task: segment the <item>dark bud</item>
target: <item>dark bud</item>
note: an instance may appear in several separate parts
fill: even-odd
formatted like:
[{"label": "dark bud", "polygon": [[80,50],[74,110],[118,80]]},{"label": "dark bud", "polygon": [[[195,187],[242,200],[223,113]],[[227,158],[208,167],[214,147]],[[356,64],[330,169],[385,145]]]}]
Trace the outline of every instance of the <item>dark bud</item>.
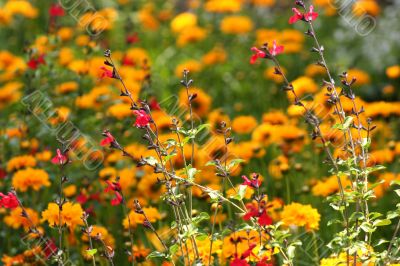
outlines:
[{"label": "dark bud", "polygon": [[61,179],[62,184],[66,183],[67,181],[68,183],[68,178],[65,176],[64,175]]},{"label": "dark bud", "polygon": [[301,0],[296,0],[295,4],[302,7],[305,7],[304,2]]},{"label": "dark bud", "polygon": [[357,80],[354,76],[349,84],[349,86],[352,86]]},{"label": "dark bud", "polygon": [[[124,96],[128,96],[128,95],[125,91],[124,93],[121,89],[120,96],[126,97]],[[132,108],[131,107],[131,109],[132,109]]]},{"label": "dark bud", "polygon": [[106,49],[104,52],[104,56],[106,57],[110,57],[111,55],[111,50],[110,49]]},{"label": "dark bud", "polygon": [[312,47],[311,52],[318,52],[319,54],[320,50],[318,48]]},{"label": "dark bud", "polygon": [[188,100],[189,98],[190,103],[191,102],[196,98],[197,98],[197,93],[193,93],[195,94],[190,94]]},{"label": "dark bud", "polygon": [[111,67],[114,67],[114,65],[110,62],[107,60],[106,61],[105,59],[104,64]]},{"label": "dark bud", "polygon": [[308,30],[306,30],[308,31],[304,33],[307,35],[313,37],[314,35],[314,34],[310,29]]},{"label": "dark bud", "polygon": [[190,85],[194,82],[192,81],[194,80],[190,79],[187,84],[187,87],[192,86]]},{"label": "dark bud", "polygon": [[147,164],[145,160],[143,160],[143,157],[142,159],[138,161],[136,166],[139,167],[141,167]]},{"label": "dark bud", "polygon": [[144,227],[149,229],[153,229],[152,224],[146,219],[143,223],[143,225]]},{"label": "dark bud", "polygon": [[348,72],[344,72],[338,76],[345,79],[347,79],[348,74],[346,73]]},{"label": "dark bud", "polygon": [[221,129],[222,128],[225,128],[226,126],[226,122],[224,121],[223,120],[220,124]]},{"label": "dark bud", "polygon": [[275,67],[274,69],[274,71],[275,69],[274,74],[278,75],[282,75],[282,73],[279,68]]},{"label": "dark bud", "polygon": [[293,85],[291,84],[288,85],[283,87],[283,90],[286,91],[292,91],[293,89]]},{"label": "dark bud", "polygon": [[226,145],[228,145],[235,139],[232,137],[230,137],[226,139]]}]

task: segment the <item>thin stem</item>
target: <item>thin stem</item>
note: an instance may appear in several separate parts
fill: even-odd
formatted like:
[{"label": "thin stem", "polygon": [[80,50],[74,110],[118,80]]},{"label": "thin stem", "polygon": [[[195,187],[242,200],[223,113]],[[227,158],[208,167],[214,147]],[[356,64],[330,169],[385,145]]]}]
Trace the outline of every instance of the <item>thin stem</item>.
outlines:
[{"label": "thin stem", "polygon": [[129,255],[130,253],[132,259],[131,264],[133,266],[134,266],[134,259],[133,250],[132,252],[134,245],[133,236],[131,226],[131,222],[128,211],[127,210],[126,201],[124,196],[122,192],[123,191],[120,191],[122,198],[122,209],[123,207],[124,216],[127,217],[128,223],[128,231],[130,239],[131,250],[129,251]]}]

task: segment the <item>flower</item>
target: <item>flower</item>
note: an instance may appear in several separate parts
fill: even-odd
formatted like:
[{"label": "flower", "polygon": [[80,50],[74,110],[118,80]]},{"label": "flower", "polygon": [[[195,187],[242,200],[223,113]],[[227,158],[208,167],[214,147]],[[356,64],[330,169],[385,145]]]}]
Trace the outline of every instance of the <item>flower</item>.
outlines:
[{"label": "flower", "polygon": [[27,64],[29,68],[33,69],[33,70],[37,69],[40,64],[46,64],[45,60],[44,59],[44,55],[40,55],[37,57],[31,57]]},{"label": "flower", "polygon": [[273,42],[273,46],[270,50],[270,52],[272,56],[275,56],[283,52],[284,50],[284,46],[280,45],[282,46],[277,46],[277,44],[275,40]]},{"label": "flower", "polygon": [[250,48],[252,49],[250,50],[254,52],[254,53],[251,58],[250,61],[251,64],[254,64],[258,58],[266,58],[267,56],[267,54],[263,51],[262,51],[255,47]]},{"label": "flower", "polygon": [[[162,218],[161,215],[156,208],[152,207],[142,207],[143,211],[146,215],[148,219],[149,222],[153,223]],[[133,210],[129,212],[130,224],[131,227],[136,227],[138,223],[139,224],[144,224],[142,223],[146,220],[145,219],[142,213],[141,215]],[[128,218],[123,219],[123,225],[126,230],[129,226]]]},{"label": "flower", "polygon": [[108,130],[105,130],[103,133],[104,137],[105,136],[107,137],[103,139],[100,144],[101,146],[105,146],[110,144],[111,145],[114,141],[115,143],[115,139],[112,135]]},{"label": "flower", "polygon": [[68,162],[68,158],[65,153],[64,155],[59,148],[58,150],[57,148],[56,152],[57,154],[56,156],[52,158],[51,162],[54,164],[58,164],[62,165],[67,163]]},{"label": "flower", "polygon": [[135,110],[134,113],[137,117],[134,125],[138,128],[142,128],[146,127],[150,123],[151,119],[149,115],[143,110]]},{"label": "flower", "polygon": [[111,78],[115,78],[114,72],[107,69],[106,67],[102,66],[100,69],[103,71],[101,75],[101,77],[102,79],[106,77]]},{"label": "flower", "polygon": [[264,226],[271,225],[273,221],[272,222],[272,218],[267,214],[266,208],[260,205],[259,207],[258,204],[254,204],[250,203],[251,204],[247,204],[246,207],[248,211],[243,217],[244,220],[247,221],[254,217],[258,218],[258,222],[260,226]]},{"label": "flower", "polygon": [[50,186],[49,176],[47,172],[41,169],[25,168],[27,169],[20,170],[15,173],[12,178],[12,185],[19,191],[24,192],[28,190],[28,188],[33,188],[33,190],[38,191],[42,186],[46,186],[46,187]]},{"label": "flower", "polygon": [[104,192],[114,192],[115,196],[115,198],[111,200],[111,205],[115,206],[120,204],[123,202],[123,198],[121,194],[119,192],[121,191],[121,187],[119,183],[120,182],[111,182],[108,180],[104,182],[106,182],[108,186],[105,188]]},{"label": "flower", "polygon": [[0,192],[0,207],[4,207],[9,209],[13,209],[17,207],[19,204],[19,202],[15,194],[11,192],[7,192],[9,193],[6,195]]},{"label": "flower", "polygon": [[251,180],[244,175],[242,175],[242,179],[244,180],[243,186],[244,185],[254,188],[259,188],[261,184],[261,181],[258,179],[259,175],[253,172]]},{"label": "flower", "polygon": [[78,225],[83,225],[83,221],[81,219],[83,211],[81,205],[76,203],[67,202],[62,206],[61,215],[61,220],[59,214],[59,208],[58,204],[54,203],[49,203],[47,209],[42,212],[42,217],[41,221],[47,221],[51,227],[60,225],[60,219],[62,225],[64,224],[71,229],[74,229]]},{"label": "flower", "polygon": [[57,4],[52,4],[50,8],[49,9],[49,14],[51,17],[55,17],[64,16],[65,14],[65,12],[61,5]]},{"label": "flower", "polygon": [[293,24],[300,20],[303,20],[307,22],[315,20],[318,16],[318,13],[314,12],[314,8],[313,5],[310,5],[309,12],[303,14],[296,8],[292,8],[292,10],[294,14],[289,20],[289,24]]},{"label": "flower", "polygon": [[245,16],[230,16],[223,18],[220,24],[220,28],[223,33],[230,34],[241,35],[245,34],[249,32],[253,29],[253,23],[251,19],[249,17]]},{"label": "flower", "polygon": [[25,231],[27,231],[33,226],[37,226],[39,223],[39,218],[37,212],[31,209],[27,208],[24,210],[26,214],[25,215],[21,207],[17,207],[11,211],[9,215],[4,218],[4,222],[9,226],[15,229],[17,229],[21,227],[23,227]]},{"label": "flower", "polygon": [[285,206],[281,214],[282,220],[283,223],[288,226],[304,226],[308,230],[318,230],[319,227],[320,215],[317,210],[310,205],[303,205],[299,203],[294,202],[290,204]]},{"label": "flower", "polygon": [[9,172],[23,168],[30,167],[35,167],[36,165],[36,160],[33,156],[29,155],[21,155],[23,156],[18,156],[13,158],[8,161],[7,166],[7,171],[9,171]]}]

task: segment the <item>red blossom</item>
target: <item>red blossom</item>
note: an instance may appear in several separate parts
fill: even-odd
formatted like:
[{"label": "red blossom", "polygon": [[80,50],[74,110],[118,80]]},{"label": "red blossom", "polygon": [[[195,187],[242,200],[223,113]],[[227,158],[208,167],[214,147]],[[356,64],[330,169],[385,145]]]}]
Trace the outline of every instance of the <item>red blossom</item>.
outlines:
[{"label": "red blossom", "polygon": [[43,251],[45,254],[45,258],[48,259],[50,258],[57,253],[58,249],[53,239],[52,239],[45,241],[45,248],[44,246]]},{"label": "red blossom", "polygon": [[143,128],[147,126],[150,123],[151,119],[149,115],[143,110],[135,110],[134,113],[137,117],[134,125],[138,128]]},{"label": "red blossom", "polygon": [[122,65],[133,66],[135,66],[135,62],[131,59],[129,57],[125,56],[126,57],[123,57],[122,61]]},{"label": "red blossom", "polygon": [[11,192],[7,192],[9,193],[6,195],[0,192],[0,207],[4,207],[9,209],[13,209],[19,206],[19,202],[15,194]]},{"label": "red blossom", "polygon": [[4,169],[0,168],[0,179],[4,179],[7,175],[7,173]]},{"label": "red blossom", "polygon": [[250,61],[251,64],[254,64],[258,58],[265,58],[267,56],[265,52],[255,47],[250,48],[252,49],[250,50],[254,52],[254,53],[251,58]]},{"label": "red blossom", "polygon": [[248,264],[248,262],[244,259],[239,258],[235,257],[234,260],[233,259],[230,263],[230,266],[250,266],[250,264]]},{"label": "red blossom", "polygon": [[304,16],[297,8],[292,8],[292,10],[294,14],[289,20],[289,24],[293,24],[300,20],[301,20],[305,17]]},{"label": "red blossom", "polygon": [[314,8],[313,5],[310,5],[309,12],[304,15],[304,16],[307,22],[308,21],[312,21],[314,20],[318,17],[318,13],[314,12]]},{"label": "red blossom", "polygon": [[151,110],[161,110],[161,108],[156,98],[154,97],[152,97],[149,102],[149,107],[150,105]]},{"label": "red blossom", "polygon": [[129,44],[133,44],[139,42],[140,39],[139,38],[137,33],[133,33],[133,34],[127,36],[126,38],[126,42]]},{"label": "red blossom", "polygon": [[258,176],[257,174],[253,174],[251,180],[246,176],[244,175],[242,175],[242,179],[244,180],[243,185],[246,185],[253,188],[259,188],[261,184],[261,182],[262,181],[258,180]]},{"label": "red blossom", "polygon": [[76,201],[81,204],[81,205],[86,203],[88,200],[88,198],[85,194],[81,193],[76,197]]},{"label": "red blossom", "polygon": [[243,218],[245,221],[249,220],[253,217],[254,217],[258,218],[258,222],[260,226],[264,226],[271,225],[273,221],[272,222],[272,218],[268,215],[266,210],[262,208],[260,209],[252,204],[247,204],[246,207],[248,211],[243,217]]},{"label": "red blossom", "polygon": [[115,140],[115,139],[112,135],[108,130],[107,130],[103,132],[103,135],[106,136],[100,143],[101,146],[106,146],[111,144],[116,141]]},{"label": "red blossom", "polygon": [[54,164],[58,164],[62,165],[67,163],[68,161],[68,156],[67,158],[66,154],[63,154],[60,149],[57,149],[56,153],[57,153],[55,157],[52,158],[51,162]]},{"label": "red blossom", "polygon": [[256,266],[273,266],[273,264],[267,262],[269,259],[270,261],[270,258],[266,256],[264,257],[258,262],[257,262]]},{"label": "red blossom", "polygon": [[110,78],[114,78],[114,74],[113,71],[111,71],[105,67],[103,66],[99,68],[104,72],[101,75],[101,77],[102,79],[106,77]]},{"label": "red blossom", "polygon": [[44,55],[40,55],[37,57],[31,57],[27,64],[29,68],[33,69],[33,70],[37,69],[40,64],[46,64],[45,60],[44,59]]},{"label": "red blossom", "polygon": [[111,200],[111,205],[114,206],[121,204],[123,201],[122,195],[119,192],[115,191],[115,196],[116,196],[115,198]]},{"label": "red blossom", "polygon": [[57,4],[52,4],[50,8],[49,9],[49,15],[52,17],[57,17],[64,16],[65,14],[65,12],[61,5]]},{"label": "red blossom", "polygon": [[123,198],[121,194],[119,192],[121,191],[121,187],[119,183],[117,182],[111,182],[107,180],[108,181],[104,181],[107,183],[107,187],[105,188],[104,192],[113,192],[115,195],[115,199],[114,197],[111,201],[111,205],[115,206],[120,204],[123,202]]},{"label": "red blossom", "polygon": [[273,46],[270,50],[271,55],[274,56],[275,56],[282,53],[284,50],[284,46],[278,46],[275,40],[273,42]]}]

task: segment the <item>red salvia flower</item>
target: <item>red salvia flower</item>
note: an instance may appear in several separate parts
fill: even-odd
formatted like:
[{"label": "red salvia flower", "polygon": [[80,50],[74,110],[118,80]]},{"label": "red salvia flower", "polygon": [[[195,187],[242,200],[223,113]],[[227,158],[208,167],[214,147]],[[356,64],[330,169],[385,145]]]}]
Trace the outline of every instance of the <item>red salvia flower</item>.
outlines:
[{"label": "red salvia flower", "polygon": [[52,4],[50,8],[49,9],[49,15],[52,17],[60,17],[65,15],[65,12],[61,5],[57,4]]},{"label": "red salvia flower", "polygon": [[62,153],[60,149],[57,149],[56,153],[57,153],[55,157],[52,158],[51,162],[54,164],[58,164],[62,165],[67,163],[68,161],[68,157],[64,154]]},{"label": "red salvia flower", "polygon": [[104,72],[101,75],[101,77],[102,79],[106,77],[110,78],[114,78],[114,74],[113,71],[111,71],[105,67],[103,66],[99,68]]},{"label": "red salvia flower", "polygon": [[304,15],[306,21],[311,21],[315,20],[318,16],[318,13],[314,12],[314,8],[313,5],[310,5],[309,12]]},{"label": "red salvia flower", "polygon": [[270,261],[270,258],[266,256],[264,257],[258,262],[257,262],[256,266],[273,266],[273,264],[267,262],[269,259]]},{"label": "red salvia flower", "polygon": [[33,69],[33,70],[37,69],[40,64],[46,64],[45,60],[44,59],[44,55],[40,55],[37,57],[31,57],[27,64],[29,68]]},{"label": "red salvia flower", "polygon": [[107,183],[107,187],[105,188],[104,192],[113,192],[115,195],[115,199],[114,197],[111,201],[111,205],[115,206],[121,204],[123,200],[123,198],[121,194],[119,192],[121,191],[121,187],[119,183],[120,182],[111,182],[107,180],[108,181],[104,181]]},{"label": "red salvia flower", "polygon": [[243,175],[242,174],[242,178],[244,181],[242,185],[246,185],[253,188],[259,188],[261,185],[261,181],[257,179],[259,178],[258,174],[254,173],[253,172],[252,177],[250,180],[247,176]]},{"label": "red salvia flower", "polygon": [[0,168],[0,179],[4,179],[7,175],[7,173],[4,169]]},{"label": "red salvia flower", "polygon": [[149,102],[149,107],[150,105],[151,110],[161,110],[161,108],[156,98],[154,97],[152,97]]},{"label": "red salvia flower", "polygon": [[245,221],[249,220],[253,217],[259,218],[258,219],[258,221],[259,225],[264,226],[271,225],[273,221],[272,222],[272,218],[268,215],[266,210],[264,209],[260,209],[255,206],[252,204],[247,204],[246,207],[248,211],[243,217],[243,218]]},{"label": "red salvia flower", "polygon": [[143,128],[147,126],[150,122],[151,119],[149,115],[143,110],[135,110],[134,113],[137,117],[134,125],[139,128]]},{"label": "red salvia flower", "polygon": [[289,20],[289,24],[293,24],[300,20],[301,20],[305,17],[304,16],[297,8],[292,8],[292,10],[294,14]]},{"label": "red salvia flower", "polygon": [[122,195],[118,192],[116,190],[115,195],[116,197],[115,198],[111,200],[111,205],[114,206],[121,204],[123,200]]},{"label": "red salvia flower", "polygon": [[254,52],[254,53],[251,58],[250,61],[251,64],[254,64],[258,58],[265,58],[267,56],[265,52],[255,47],[250,48],[252,49],[250,50]]},{"label": "red salvia flower", "polygon": [[0,192],[0,207],[4,207],[9,209],[13,209],[19,206],[19,202],[15,194],[11,192],[7,192],[9,193],[6,195]]},{"label": "red salvia flower", "polygon": [[244,259],[239,258],[235,257],[235,259],[230,262],[230,266],[250,266],[250,264],[248,264],[248,262]]},{"label": "red salvia flower", "polygon": [[53,239],[52,239],[45,241],[45,247],[43,249],[44,255],[45,253],[45,258],[48,259],[50,258],[57,253],[58,249]]},{"label": "red salvia flower", "polygon": [[100,143],[101,146],[105,146],[110,145],[114,142],[115,142],[115,138],[112,135],[108,130],[107,130],[103,132],[103,135],[106,136]]},{"label": "red salvia flower", "polygon": [[131,59],[129,57],[125,56],[126,57],[123,57],[122,61],[122,65],[131,66],[135,66],[135,62]]},{"label": "red salvia flower", "polygon": [[129,44],[133,44],[139,42],[139,38],[137,33],[133,33],[133,34],[127,36],[126,38],[126,42]]},{"label": "red salvia flower", "polygon": [[282,53],[284,50],[284,46],[278,46],[275,40],[273,41],[273,45],[271,49],[270,50],[271,55],[274,56],[275,56]]}]

